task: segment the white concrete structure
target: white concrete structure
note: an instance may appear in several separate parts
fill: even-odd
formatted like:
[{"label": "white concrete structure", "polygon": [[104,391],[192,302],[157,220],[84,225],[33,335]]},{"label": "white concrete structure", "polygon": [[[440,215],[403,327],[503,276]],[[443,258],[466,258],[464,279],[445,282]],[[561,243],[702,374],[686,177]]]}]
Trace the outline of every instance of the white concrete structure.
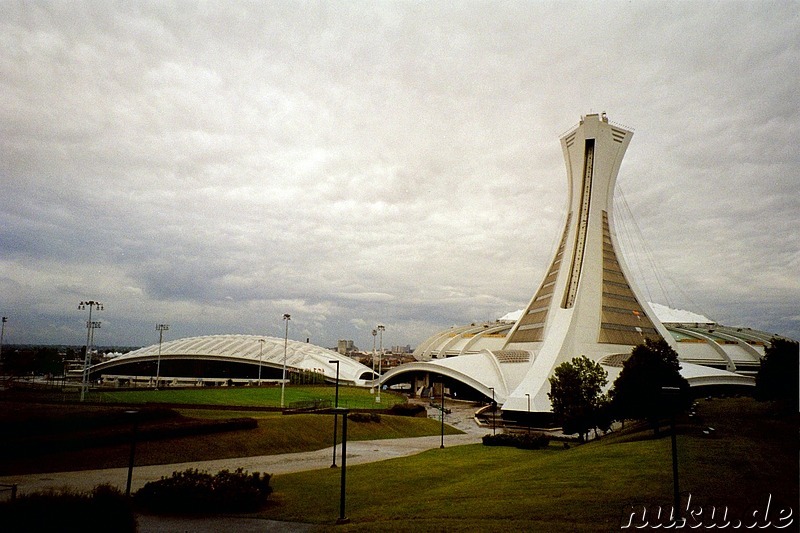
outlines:
[{"label": "white concrete structure", "polygon": [[[414,352],[421,362],[401,366],[385,375],[382,381],[393,383],[413,376],[415,389],[444,375],[451,382],[466,385],[489,398],[494,397],[505,411],[550,412],[549,377],[558,365],[582,354],[606,366],[612,381],[631,349],[646,339],[665,339],[680,353],[680,343],[659,320],[633,283],[620,253],[614,228],[613,193],[622,160],[633,134],[627,129],[610,123],[605,115],[592,114],[581,118],[579,125],[561,138],[569,186],[566,222],[557,251],[539,288],[516,321],[475,324],[445,331],[428,339]],[[684,362],[682,372],[692,385],[753,385],[753,378],[724,370],[736,370],[735,357],[742,365],[758,363],[759,352],[744,340],[731,338],[737,349],[727,350],[695,328],[682,330],[680,334],[719,349],[712,350],[717,369]]]},{"label": "white concrete structure", "polygon": [[[161,345],[161,377],[163,381],[170,382],[179,378],[177,382],[186,382],[186,378],[213,381],[228,379],[251,382],[257,381],[258,368],[261,364],[264,381],[280,380],[284,357],[284,338],[248,335],[213,335],[172,340]],[[288,340],[286,365],[289,372],[304,371],[322,374],[327,381],[336,381],[337,365],[331,361],[339,361],[339,383],[364,386],[375,378],[370,368],[336,352],[312,344]],[[104,376],[138,376],[145,379],[153,362],[157,360],[159,345],[155,344],[127,353],[112,360],[93,366],[90,371],[94,379]]]}]

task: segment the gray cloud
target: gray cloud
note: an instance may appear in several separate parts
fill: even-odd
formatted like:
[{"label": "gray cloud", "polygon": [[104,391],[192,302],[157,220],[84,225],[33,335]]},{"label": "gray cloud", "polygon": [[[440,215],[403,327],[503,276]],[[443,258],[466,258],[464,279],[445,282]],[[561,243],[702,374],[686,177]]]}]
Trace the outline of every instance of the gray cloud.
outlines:
[{"label": "gray cloud", "polygon": [[[256,4],[49,2],[36,5],[0,3],[0,309],[10,318],[8,342],[82,342],[83,315],[73,308],[83,298],[105,302],[101,342],[140,345],[152,341],[154,322],[171,321],[173,335],[237,332],[282,335],[282,313],[293,313],[292,334],[326,346],[347,337],[366,347],[373,324],[386,323],[388,343],[415,344],[442,327],[496,317],[523,306],[535,291],[559,236],[567,187],[558,138],[586,112],[607,111],[611,119],[637,130],[618,178],[629,212],[617,200],[618,227],[645,237],[650,253],[634,240],[624,246],[639,279],[657,301],[692,309],[717,319],[800,337],[798,320],[797,151],[792,148],[800,128],[796,74],[800,67],[796,6],[782,2],[545,4],[528,2]],[[662,284],[654,277],[648,256],[659,267]]]}]

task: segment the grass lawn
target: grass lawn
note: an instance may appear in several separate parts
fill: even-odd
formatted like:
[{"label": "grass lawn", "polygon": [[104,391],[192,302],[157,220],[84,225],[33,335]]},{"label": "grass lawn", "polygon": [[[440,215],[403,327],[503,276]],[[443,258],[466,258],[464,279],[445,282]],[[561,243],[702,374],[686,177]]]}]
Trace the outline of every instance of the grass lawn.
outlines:
[{"label": "grass lawn", "polygon": [[[652,432],[627,430],[588,444],[567,449],[553,444],[545,450],[531,451],[476,445],[433,450],[416,456],[347,468],[347,514],[351,524],[336,527],[336,531],[606,531],[617,530],[628,518],[632,504],[647,504],[654,513],[657,505],[672,506],[671,444],[668,435],[653,439]],[[728,506],[730,517],[743,515],[754,506],[763,508],[768,494],[773,494],[773,506],[791,506],[797,516],[798,488],[798,417],[772,417],[768,404],[759,404],[750,399],[726,399],[699,403],[700,421],[685,421],[680,427],[678,441],[681,489],[685,501],[691,493],[693,506]],[[273,505],[262,513],[263,517],[331,525],[339,515],[339,472],[322,470],[274,477]],[[716,427],[715,437],[704,437],[700,429],[704,424]]]},{"label": "grass lawn", "polygon": [[[68,405],[34,405],[27,403],[11,402],[0,411],[0,452],[0,474],[12,474],[105,468],[127,466],[131,426],[127,422],[103,428],[85,428],[87,418],[108,417],[124,411],[125,407]],[[243,417],[256,418],[257,428],[196,435],[189,437],[146,440],[140,438],[136,450],[136,465],[175,463],[189,461],[276,454],[316,450],[331,446],[333,429],[333,415],[300,414],[283,416],[279,412],[178,409],[184,417],[217,419]],[[350,440],[364,440],[439,435],[440,423],[432,419],[382,415],[380,423],[349,421],[348,436]],[[116,444],[96,446],[92,431],[115,432],[123,437]],[[48,443],[61,441],[67,436],[72,444],[66,449],[61,449]],[[459,432],[447,426],[447,433]],[[140,427],[140,434],[147,426],[143,423]]]},{"label": "grass lawn", "polygon": [[[124,390],[92,391],[88,397],[89,401],[108,403],[125,403],[129,404],[146,403],[183,404],[261,407],[280,407],[281,390],[279,386],[263,387],[182,388],[153,390]],[[397,403],[405,403],[405,398],[401,395],[386,391],[381,391],[381,403],[376,403],[374,395],[368,389],[345,386],[339,386],[339,407],[358,409],[386,409]],[[284,404],[290,407],[293,403],[320,400],[330,401],[332,405],[335,398],[335,386],[287,385],[284,391]]]}]

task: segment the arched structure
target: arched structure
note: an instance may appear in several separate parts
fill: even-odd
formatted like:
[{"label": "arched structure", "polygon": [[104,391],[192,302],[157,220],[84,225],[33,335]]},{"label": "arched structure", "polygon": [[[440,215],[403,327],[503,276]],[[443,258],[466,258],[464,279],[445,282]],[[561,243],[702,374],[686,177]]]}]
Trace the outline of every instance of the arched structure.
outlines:
[{"label": "arched structure", "polygon": [[647,339],[665,339],[680,355],[683,367],[682,372],[692,386],[747,387],[755,383],[750,375],[756,370],[766,337],[756,332],[723,328],[713,324],[663,324],[633,282],[619,248],[614,227],[613,194],[617,175],[633,133],[626,128],[610,123],[605,114],[584,116],[578,125],[561,138],[569,186],[567,215],[559,246],[540,285],[519,317],[515,321],[477,324],[453,328],[435,335],[420,345],[414,355],[420,362],[401,366],[387,373],[382,379],[383,383],[411,382],[415,391],[437,380],[488,397],[487,389],[501,405],[505,416],[513,412],[550,413],[549,378],[558,365],[582,354],[606,367],[612,382],[633,347]]},{"label": "arched structure", "polygon": [[[168,382],[216,382],[228,380],[255,382],[259,375],[259,365],[262,380],[278,380],[282,378],[284,359],[284,339],[264,336],[244,335],[212,335],[179,339],[153,345],[136,350],[91,367],[92,379],[113,376],[121,376],[125,379],[143,379],[154,378],[160,350],[160,380]],[[339,361],[339,383],[364,386],[375,378],[370,368],[336,352],[307,343],[289,340],[286,343],[286,367],[289,374],[298,372],[315,373],[332,382],[336,380],[337,365],[329,361]]]}]

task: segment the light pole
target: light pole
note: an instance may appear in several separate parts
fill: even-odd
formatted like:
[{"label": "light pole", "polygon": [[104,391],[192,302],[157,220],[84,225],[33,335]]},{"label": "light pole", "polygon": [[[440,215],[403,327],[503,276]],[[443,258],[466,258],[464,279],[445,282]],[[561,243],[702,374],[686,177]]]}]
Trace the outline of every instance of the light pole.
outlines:
[{"label": "light pole", "polygon": [[126,496],[130,498],[131,490],[132,478],[135,456],[135,451],[137,434],[138,410],[128,410],[124,412],[132,417],[132,424],[131,443],[126,488]]},{"label": "light pole", "polygon": [[3,363],[2,356],[2,349],[4,333],[5,324],[8,320],[7,317],[3,316],[0,328],[0,365],[4,364]]},{"label": "light pole", "polygon": [[260,348],[259,356],[258,379],[258,385],[261,386],[262,382],[262,366],[263,348],[265,342],[266,342],[264,338],[260,339],[259,338]]},{"label": "light pole", "polygon": [[525,396],[527,397],[527,433],[530,434],[530,394],[526,392]]},{"label": "light pole", "polygon": [[285,323],[285,338],[284,351],[283,366],[281,386],[281,400],[280,404],[281,408],[284,408],[284,397],[286,374],[286,362],[287,358],[288,336],[288,325],[291,318],[290,314],[284,314],[283,319]]},{"label": "light pole", "polygon": [[378,370],[378,387],[376,397],[376,403],[380,403],[380,397],[382,370],[382,355],[383,351],[382,342],[383,331],[385,331],[385,327],[382,325],[378,325],[377,328],[380,334],[380,350],[378,356],[379,365]]},{"label": "light pole", "polygon": [[156,390],[158,390],[160,375],[160,366],[161,352],[163,337],[163,332],[169,330],[169,325],[165,324],[157,324],[155,328],[159,333],[159,343],[157,364],[157,368],[155,386]]},{"label": "light pole", "polygon": [[494,387],[488,387],[491,389],[492,393],[492,422],[493,436],[497,435],[496,434],[495,412],[495,391]]},{"label": "light pole", "polygon": [[373,379],[373,385],[370,390],[370,393],[373,394],[374,392],[375,369],[376,347],[376,343],[377,329],[372,329],[373,341],[372,363]]},{"label": "light pole", "polygon": [[93,340],[93,330],[100,327],[100,322],[92,322],[92,315],[93,309],[100,310],[104,309],[103,304],[96,301],[91,300],[87,301],[81,301],[78,306],[78,310],[85,310],[88,305],[89,315],[87,323],[87,334],[86,349],[83,372],[82,379],[82,383],[80,400],[84,401],[88,389],[89,381],[89,369],[91,362],[91,348]]},{"label": "light pole", "polygon": [[680,387],[661,386],[662,396],[670,403],[671,421],[671,437],[672,459],[673,483],[673,504],[676,524],[680,519],[680,499],[678,473],[678,461],[676,435],[675,419],[676,405],[679,400],[681,392]]},{"label": "light pole", "polygon": [[444,377],[442,375],[441,382],[441,442],[440,449],[444,449],[444,427],[445,405]]},{"label": "light pole", "polygon": [[340,361],[336,360],[330,360],[329,363],[336,364],[335,400],[334,413],[334,426],[333,449],[333,460],[331,468],[337,468],[336,461],[337,433],[338,419],[338,399],[339,377]]}]

